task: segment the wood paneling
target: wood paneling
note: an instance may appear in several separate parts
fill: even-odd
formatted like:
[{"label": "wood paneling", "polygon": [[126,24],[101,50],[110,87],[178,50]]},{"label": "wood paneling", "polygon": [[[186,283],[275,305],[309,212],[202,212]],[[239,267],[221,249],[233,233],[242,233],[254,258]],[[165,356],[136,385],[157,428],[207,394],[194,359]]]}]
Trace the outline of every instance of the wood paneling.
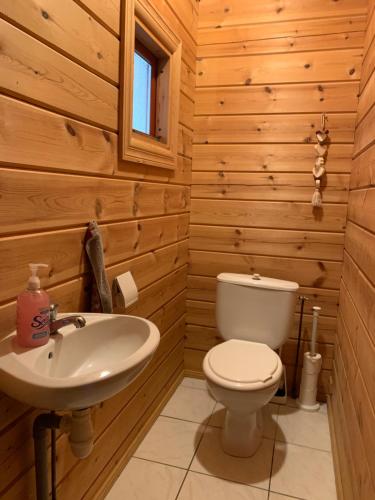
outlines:
[{"label": "wood paneling", "polygon": [[362,49],[348,49],[349,50],[305,52],[307,53],[280,53],[276,55],[265,55],[230,57],[202,58],[197,61],[197,86],[248,85],[260,84],[267,85],[277,83],[296,83],[337,81],[348,80],[359,80],[362,55]]},{"label": "wood paneling", "polygon": [[[315,130],[319,130],[320,124],[320,115],[297,115],[289,114],[286,121],[281,115],[261,115],[199,116],[194,119],[194,140],[195,144],[204,143],[244,143],[248,142],[257,143],[312,143],[315,139]],[[332,143],[351,143],[353,139],[355,114],[329,114],[329,121]]]},{"label": "wood paneling", "polygon": [[117,88],[73,62],[21,30],[0,19],[1,34],[0,39],[2,56],[0,60],[1,80],[1,89],[12,94],[26,99],[48,108],[68,114],[111,129],[116,131],[118,122],[117,111],[118,92]]},{"label": "wood paneling", "polygon": [[257,86],[206,88],[198,88],[196,94],[196,104],[195,111],[196,115],[235,115],[261,113],[288,113],[345,112],[350,111],[355,112],[357,108],[357,100],[356,93],[359,85],[355,82],[340,82],[342,83],[310,84],[281,84],[261,86]]},{"label": "wood paneling", "polygon": [[295,19],[303,21],[306,17],[311,18],[334,17],[340,15],[346,16],[351,15],[362,14],[367,11],[367,0],[344,0],[340,1],[338,6],[335,2],[327,2],[324,0],[305,0],[303,3],[292,0],[280,1],[267,1],[255,3],[251,2],[245,3],[241,0],[228,0],[224,4],[215,0],[201,0],[200,4],[199,19],[199,26],[204,27],[208,26],[243,25],[246,19],[249,23],[274,23],[280,21],[294,20]]},{"label": "wood paneling", "polygon": [[[209,199],[193,199],[191,207],[191,222],[200,224],[231,225],[235,226],[239,225],[249,227],[266,227],[280,229],[318,230],[341,232],[345,229],[346,213],[346,205],[327,204],[320,210],[313,210],[310,203],[288,202],[222,200],[221,202]],[[277,212],[277,221],[274,220]]]},{"label": "wood paneling", "polygon": [[57,50],[62,52],[93,71],[115,82],[119,80],[119,41],[91,16],[82,9],[72,0],[63,3],[56,0],[49,1],[45,0],[16,0],[12,2],[1,0],[0,5],[0,12],[7,18],[25,29],[33,35],[47,43]]},{"label": "wood paneling", "polygon": [[114,33],[119,34],[120,30],[120,8],[121,0],[75,0],[78,4],[85,8],[93,15],[102,23],[112,30]]},{"label": "wood paneling", "polygon": [[375,377],[374,368],[375,346],[375,222],[374,154],[375,128],[374,113],[375,97],[373,89],[375,49],[374,43],[375,19],[373,13],[369,18],[369,23],[365,39],[365,50],[355,139],[353,168],[350,183],[350,190],[348,209],[348,223],[345,238],[345,251],[340,291],[338,332],[336,345],[333,396],[333,417],[338,436],[343,436],[344,446],[339,455],[344,500],[358,499],[363,500],[375,497],[375,461],[373,452],[375,440],[374,426],[375,422]]},{"label": "wood paneling", "polygon": [[[202,19],[204,8],[204,4],[202,2],[200,16],[200,28],[198,31],[198,50],[202,50],[202,46],[220,43],[237,43],[241,41],[264,40],[276,38],[287,38],[292,42],[301,37],[322,36],[322,24],[321,17],[307,19],[301,18],[294,21],[282,21],[274,22],[275,18],[270,22],[255,24],[245,24],[222,26],[215,26],[206,28],[202,26]],[[362,8],[362,14],[356,15],[324,18],[324,22],[325,32],[324,37],[328,34],[333,34],[357,32],[365,32],[367,23],[367,16],[363,14],[366,10]]]},{"label": "wood paneling", "polygon": [[[304,340],[308,339],[311,331],[312,305],[321,305],[322,313],[319,328],[319,350],[323,353],[324,364],[319,383],[319,397],[323,399],[331,390],[330,380],[332,369],[347,209],[360,76],[367,18],[365,1],[344,0],[329,2],[322,0],[245,2],[238,0],[229,0],[224,4],[215,0],[200,0],[195,105],[188,297],[186,367],[190,373],[200,373],[204,353],[220,340],[214,321],[216,275],[222,271],[260,274],[298,282],[301,286],[299,293],[308,296],[303,332]],[[327,174],[323,182],[323,207],[317,210],[311,206],[314,184],[311,172],[315,158],[315,131],[321,127],[321,115],[325,112],[331,141],[326,166]],[[299,305],[296,306],[296,320],[283,353],[290,381],[296,344]],[[367,198],[355,192],[356,203],[352,203],[352,217],[362,221],[374,218]],[[369,133],[370,113],[363,118],[363,142]],[[368,239],[355,250],[368,258],[365,249]],[[350,229],[351,245],[355,245],[356,234]],[[368,259],[365,272],[370,272]],[[358,174],[358,184],[364,182]]]},{"label": "wood paneling", "polygon": [[[234,171],[277,172],[284,171],[289,173],[294,172],[311,172],[311,167],[316,156],[315,151],[310,144],[290,144],[286,147],[282,144],[251,144],[217,144],[213,145],[199,144],[193,146],[194,161],[193,166],[194,171]],[[325,167],[332,173],[341,172],[345,173],[350,172],[352,149],[352,145],[339,145],[331,144],[330,153]]]},{"label": "wood paneling", "polygon": [[[156,416],[158,410],[182,377],[188,257],[188,240],[195,75],[197,10],[194,0],[182,0],[178,5],[164,0],[148,0],[165,18],[169,26],[182,39],[181,102],[179,112],[179,153],[176,171],[118,161],[118,134],[117,115],[119,92],[120,39],[127,35],[120,31],[120,0],[40,0],[7,2],[0,0],[0,87],[4,95],[0,96],[0,277],[0,339],[15,328],[15,296],[24,288],[28,273],[27,264],[35,260],[47,262],[50,268],[42,278],[42,284],[61,311],[86,311],[88,302],[87,271],[83,242],[88,220],[98,220],[102,232],[107,272],[110,282],[121,273],[131,270],[139,289],[139,301],[124,312],[148,318],[158,326],[162,336],[158,350],[146,370],[122,392],[93,410],[95,433],[95,450],[87,460],[79,461],[73,456],[66,436],[60,435],[57,442],[57,477],[59,498],[95,498],[99,491],[104,496]],[[32,434],[32,421],[39,412],[0,394],[0,447],[2,468],[0,474],[0,497],[10,500],[35,498]],[[115,312],[124,313],[123,309],[116,307]]]}]

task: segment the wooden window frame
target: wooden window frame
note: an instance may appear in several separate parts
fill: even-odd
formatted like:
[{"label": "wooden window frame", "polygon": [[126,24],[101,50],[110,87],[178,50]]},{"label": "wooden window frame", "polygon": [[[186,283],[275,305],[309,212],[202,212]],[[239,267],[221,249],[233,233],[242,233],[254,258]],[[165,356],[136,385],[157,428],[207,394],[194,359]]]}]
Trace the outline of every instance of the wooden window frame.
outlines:
[{"label": "wooden window frame", "polygon": [[[156,138],[156,116],[157,94],[157,82],[158,64],[158,60],[156,56],[144,45],[139,40],[135,39],[135,52],[148,62],[151,67],[151,85],[150,108],[150,133],[145,135],[149,135]],[[143,133],[135,129],[132,130],[137,133]]]},{"label": "wooden window frame", "polygon": [[[180,91],[181,59],[181,41],[170,29],[154,8],[144,0],[126,0],[125,5],[125,16],[123,44],[122,98],[120,126],[120,159],[137,163],[169,169],[177,169],[179,103]],[[132,127],[133,109],[134,53],[136,38],[145,46],[151,48],[151,52],[156,54],[159,66],[157,82],[156,119],[156,129],[154,138],[150,135],[135,131]]]}]

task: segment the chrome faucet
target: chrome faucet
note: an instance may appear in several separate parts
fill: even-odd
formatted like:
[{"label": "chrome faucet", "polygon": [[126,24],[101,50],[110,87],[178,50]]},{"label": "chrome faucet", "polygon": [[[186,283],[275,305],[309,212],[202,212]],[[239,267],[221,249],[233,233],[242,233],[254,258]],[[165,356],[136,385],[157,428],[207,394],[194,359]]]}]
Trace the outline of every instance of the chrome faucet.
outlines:
[{"label": "chrome faucet", "polygon": [[58,319],[57,320],[58,304],[52,304],[50,307],[50,335],[57,335],[59,329],[65,326],[72,324],[77,328],[81,328],[86,325],[86,321],[84,317],[80,315],[74,315],[68,316]]}]

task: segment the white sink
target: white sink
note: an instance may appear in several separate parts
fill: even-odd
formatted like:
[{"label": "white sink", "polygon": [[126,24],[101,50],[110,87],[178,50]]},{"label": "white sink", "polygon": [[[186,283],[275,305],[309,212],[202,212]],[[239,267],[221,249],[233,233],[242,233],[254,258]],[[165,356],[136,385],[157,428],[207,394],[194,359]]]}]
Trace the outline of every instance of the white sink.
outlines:
[{"label": "white sink", "polygon": [[[77,330],[72,324],[64,327],[43,346],[32,348],[22,348],[17,345],[15,331],[0,342],[0,389],[10,396],[22,402],[38,408],[52,410],[69,410],[89,407],[109,398],[125,388],[142,370],[149,362],[159,344],[160,336],[158,329],[152,322],[138,317],[132,316],[86,313],[79,313],[86,319],[86,326]],[[60,314],[57,319],[68,315]]]}]

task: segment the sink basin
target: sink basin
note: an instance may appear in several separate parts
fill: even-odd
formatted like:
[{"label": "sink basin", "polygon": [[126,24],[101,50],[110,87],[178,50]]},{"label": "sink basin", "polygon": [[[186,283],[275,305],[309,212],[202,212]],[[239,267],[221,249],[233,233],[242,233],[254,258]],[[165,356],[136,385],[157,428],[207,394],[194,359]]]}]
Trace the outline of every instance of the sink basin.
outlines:
[{"label": "sink basin", "polygon": [[[69,410],[86,408],[102,402],[122,390],[145,368],[159,344],[160,336],[158,329],[153,323],[145,319],[133,316],[87,313],[80,313],[86,320],[86,326],[77,330],[72,324],[62,328],[58,334],[50,338],[46,345],[34,348],[21,348],[16,342],[15,331],[0,342],[0,389],[10,396],[22,402],[38,408],[50,410]],[[57,316],[62,317],[69,315],[65,313]]]}]

